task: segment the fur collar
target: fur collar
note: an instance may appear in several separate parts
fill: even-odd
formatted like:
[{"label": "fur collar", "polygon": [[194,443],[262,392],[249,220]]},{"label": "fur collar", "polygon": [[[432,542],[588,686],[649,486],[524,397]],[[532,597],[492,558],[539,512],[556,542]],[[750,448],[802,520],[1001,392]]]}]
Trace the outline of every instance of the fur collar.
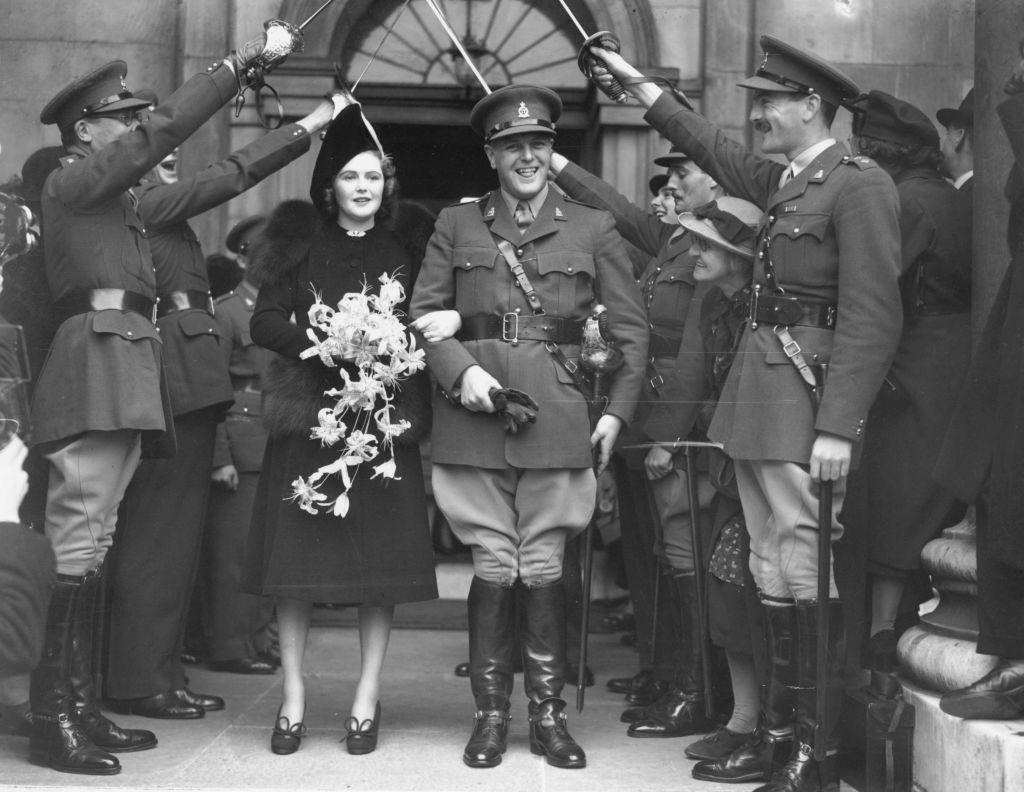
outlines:
[{"label": "fur collar", "polygon": [[298,200],[289,200],[278,205],[268,219],[267,226],[254,245],[249,264],[250,270],[248,279],[258,286],[283,280],[288,274],[306,255],[315,237],[322,233],[323,220],[311,202]]}]

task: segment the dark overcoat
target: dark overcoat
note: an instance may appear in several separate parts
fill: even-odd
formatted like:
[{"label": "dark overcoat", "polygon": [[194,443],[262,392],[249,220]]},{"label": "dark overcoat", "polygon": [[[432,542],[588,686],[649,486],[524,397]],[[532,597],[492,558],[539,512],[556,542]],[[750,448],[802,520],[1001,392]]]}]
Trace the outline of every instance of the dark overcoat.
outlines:
[{"label": "dark overcoat", "polygon": [[[289,500],[295,478],[309,475],[338,456],[340,447],[326,448],[308,435],[316,415],[309,415],[310,394],[305,389],[326,374],[340,385],[338,369],[326,369],[318,358],[299,360],[300,353],[310,346],[308,312],[316,290],[325,304],[335,306],[344,294],[376,287],[380,274],[394,274],[407,288],[411,262],[400,238],[380,226],[359,237],[351,237],[335,224],[325,225],[309,204],[286,202],[269,218],[264,241],[255,248],[252,265],[261,286],[251,324],[252,340],[291,362],[289,374],[267,381],[266,397],[299,413],[296,431],[283,431],[278,421],[272,427],[258,483],[243,571],[242,589],[249,593],[284,596],[318,602],[385,604],[433,599],[437,594],[420,455],[416,444],[394,445],[399,479],[371,478],[372,462],[361,467],[350,492],[350,510],[344,518],[322,513],[311,516]],[[333,476],[322,490],[333,497],[340,488]]]},{"label": "dark overcoat", "polygon": [[[157,291],[162,300],[170,300],[170,292],[210,292],[204,255],[198,240],[187,220],[242,193],[307,151],[311,138],[304,128],[296,124],[288,124],[261,137],[190,178],[168,185],[145,178],[135,190],[156,268]],[[231,403],[232,388],[224,362],[223,340],[209,310],[192,307],[162,316],[156,321],[163,344],[164,367],[167,373],[173,414],[178,415],[207,407]]]},{"label": "dark overcoat", "polygon": [[[238,90],[231,68],[219,63],[189,80],[154,110],[146,123],[92,154],[75,146],[43,184],[42,201],[45,260],[49,288],[55,300],[89,289],[112,288],[135,292],[150,300],[156,300],[156,277],[143,219],[137,211],[137,199],[128,191],[155,165],[198,128]],[[60,325],[36,385],[33,403],[33,443],[60,441],[86,431],[128,429],[161,432],[168,428],[169,398],[161,381],[162,357],[157,330],[151,319],[134,312],[109,309],[73,315]]]},{"label": "dark overcoat", "polygon": [[[617,231],[629,242],[652,257],[640,276],[641,297],[651,333],[676,344],[680,342],[696,285],[693,276],[694,260],[689,251],[693,238],[676,224],[671,226],[634,204],[608,184],[575,164],[569,162],[559,174],[555,183],[574,199],[611,211],[615,219]],[[684,408],[679,395],[680,384],[676,375],[675,361],[678,351],[674,354],[658,339],[652,338],[636,414],[628,429],[619,438],[619,446],[656,442],[671,442],[679,439],[680,412]],[[627,453],[627,459],[635,466],[641,464],[645,452]]]},{"label": "dark overcoat", "polygon": [[930,475],[957,400],[970,358],[970,309],[971,225],[959,193],[934,170],[918,168],[895,175],[901,202],[903,329],[894,362],[869,415],[861,465],[850,476],[842,519],[851,529],[866,534],[869,564],[877,572],[907,571],[919,568],[921,550],[944,526],[954,500],[949,490],[936,484]]},{"label": "dark overcoat", "polygon": [[1024,163],[1024,95],[1016,94],[999,105],[998,112],[1013,153],[1015,165],[1006,190],[1012,206],[1007,236],[1011,247],[1011,260],[976,348],[961,396],[935,470],[936,479],[965,502],[974,502],[986,480],[990,479],[988,524],[986,534],[986,552],[1008,564],[1024,570],[1024,440],[1024,179],[1020,178]]},{"label": "dark overcoat", "polygon": [[[532,312],[496,244],[501,238],[511,243],[547,315],[584,321],[597,301],[605,304],[626,362],[611,382],[607,411],[628,424],[633,415],[645,363],[648,331],[630,261],[608,212],[570,200],[552,189],[533,223],[521,234],[499,191],[477,201],[446,208],[439,215],[417,281],[410,311],[414,319],[433,310],[456,309],[462,317],[520,312],[528,316]],[[587,403],[570,375],[540,341],[524,341],[514,345],[495,338],[461,342],[453,338],[426,346],[428,363],[441,388],[435,396],[431,453],[433,462],[491,469],[520,468],[589,468],[593,465]],[[540,405],[536,421],[514,434],[506,432],[502,421],[491,414],[466,410],[452,397],[462,372],[477,363],[504,386],[528,392]],[[562,344],[566,356],[578,358],[579,345]]]},{"label": "dark overcoat", "polygon": [[784,165],[752,154],[713,125],[665,93],[645,115],[650,124],[689,155],[730,194],[766,208],[759,231],[753,283],[765,286],[765,263],[770,255],[779,285],[787,295],[836,303],[837,318],[835,330],[794,325],[790,330],[810,365],[828,365],[828,377],[816,417],[806,387],[769,324],[745,331],[709,431],[711,439],[724,443],[727,454],[736,459],[779,460],[807,464],[817,432],[829,433],[855,442],[861,440],[869,409],[895,354],[902,318],[898,284],[900,261],[897,191],[891,179],[870,159],[850,156],[842,145],[834,144],[782,188],[778,188]]}]

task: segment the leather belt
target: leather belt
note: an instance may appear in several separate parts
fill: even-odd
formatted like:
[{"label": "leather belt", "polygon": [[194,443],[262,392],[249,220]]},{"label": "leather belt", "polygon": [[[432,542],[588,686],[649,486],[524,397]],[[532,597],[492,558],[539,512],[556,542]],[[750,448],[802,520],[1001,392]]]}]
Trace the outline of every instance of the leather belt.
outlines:
[{"label": "leather belt", "polygon": [[681,343],[681,338],[670,338],[651,331],[649,338],[648,354],[650,358],[667,357],[677,357]]},{"label": "leather belt", "polygon": [[762,323],[774,326],[804,326],[834,329],[836,321],[836,307],[834,303],[806,298],[799,298],[782,295],[767,295],[762,293],[760,285],[754,287],[750,297],[749,314],[752,330]]},{"label": "leather belt", "polygon": [[93,311],[113,309],[133,312],[141,315],[150,321],[155,323],[155,302],[142,294],[118,288],[81,289],[59,299],[56,304],[57,309],[65,318]]},{"label": "leather belt", "polygon": [[189,290],[185,291],[175,291],[158,295],[157,304],[157,317],[163,317],[176,312],[193,308],[203,310],[212,315],[214,311],[212,298],[209,293],[196,290]]},{"label": "leather belt", "polygon": [[495,339],[514,344],[524,340],[550,342],[557,344],[580,344],[582,340],[582,322],[572,319],[546,315],[526,316],[514,313],[507,313],[501,316],[489,315],[478,315],[463,319],[463,324],[456,337],[461,341],[489,339]]}]

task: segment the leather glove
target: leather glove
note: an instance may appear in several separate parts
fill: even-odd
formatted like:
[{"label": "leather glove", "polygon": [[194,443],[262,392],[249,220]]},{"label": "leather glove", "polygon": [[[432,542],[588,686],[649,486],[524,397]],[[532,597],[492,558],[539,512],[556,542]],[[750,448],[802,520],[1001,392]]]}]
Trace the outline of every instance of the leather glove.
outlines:
[{"label": "leather glove", "polygon": [[303,34],[297,27],[283,20],[271,19],[264,23],[264,30],[259,36],[244,43],[233,55],[237,74],[244,74],[249,78],[270,72],[284,61],[290,53],[302,51],[304,46]]},{"label": "leather glove", "polygon": [[522,425],[535,422],[539,406],[534,399],[524,392],[511,388],[492,388],[488,393],[497,413],[504,419],[506,431],[515,434]]}]

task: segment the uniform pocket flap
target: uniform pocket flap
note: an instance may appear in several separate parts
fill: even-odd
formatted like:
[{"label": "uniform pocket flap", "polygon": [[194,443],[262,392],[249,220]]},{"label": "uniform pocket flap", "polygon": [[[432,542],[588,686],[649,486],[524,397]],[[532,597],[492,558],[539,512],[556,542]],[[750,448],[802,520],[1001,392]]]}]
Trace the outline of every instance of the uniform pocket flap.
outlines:
[{"label": "uniform pocket flap", "polygon": [[184,335],[191,337],[203,335],[214,335],[219,337],[221,333],[217,324],[213,317],[204,311],[194,310],[191,310],[181,313],[178,323]]},{"label": "uniform pocket flap", "polygon": [[772,236],[784,235],[790,238],[795,239],[803,235],[811,235],[820,241],[824,239],[832,217],[826,214],[796,214],[780,216],[772,226]]},{"label": "uniform pocket flap", "polygon": [[159,335],[155,326],[142,316],[131,312],[124,312],[114,309],[98,310],[92,317],[92,330],[98,334],[117,335],[129,341],[136,341],[147,338],[159,339]]},{"label": "uniform pocket flap", "polygon": [[558,272],[570,276],[575,276],[581,273],[587,274],[594,278],[595,274],[595,268],[593,258],[590,254],[577,251],[559,251],[540,255],[538,262],[538,271],[541,276],[551,273]]},{"label": "uniform pocket flap", "polygon": [[[790,334],[799,346],[800,351],[808,365],[818,365],[827,364],[830,360],[833,343],[833,331],[823,328],[794,326],[789,328]],[[765,354],[765,363],[771,365],[793,365],[790,358],[784,350],[781,340],[776,340],[777,350],[770,351]]]},{"label": "uniform pocket flap", "polygon": [[493,269],[500,254],[496,248],[477,248],[463,247],[454,249],[452,260],[453,268],[459,270],[472,270],[479,267]]}]

